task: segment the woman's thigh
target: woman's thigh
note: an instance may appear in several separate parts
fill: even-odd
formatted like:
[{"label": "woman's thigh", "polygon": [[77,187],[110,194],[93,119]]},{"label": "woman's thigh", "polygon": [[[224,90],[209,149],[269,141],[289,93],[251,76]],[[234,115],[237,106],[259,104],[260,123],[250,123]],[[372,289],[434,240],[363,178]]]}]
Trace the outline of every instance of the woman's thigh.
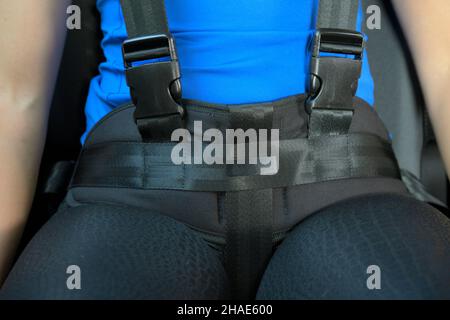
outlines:
[{"label": "woman's thigh", "polygon": [[207,243],[189,228],[169,218],[135,209],[110,206],[89,206],[61,210],[33,239],[21,256],[9,276],[2,290],[3,298],[10,299],[219,299],[228,297],[228,287],[226,274],[218,255]]},{"label": "woman's thigh", "polygon": [[450,222],[448,218],[430,206],[405,196],[391,195],[373,195],[353,199],[330,207],[312,216],[296,227],[276,251],[265,273],[258,292],[258,299],[395,299],[450,298]]}]

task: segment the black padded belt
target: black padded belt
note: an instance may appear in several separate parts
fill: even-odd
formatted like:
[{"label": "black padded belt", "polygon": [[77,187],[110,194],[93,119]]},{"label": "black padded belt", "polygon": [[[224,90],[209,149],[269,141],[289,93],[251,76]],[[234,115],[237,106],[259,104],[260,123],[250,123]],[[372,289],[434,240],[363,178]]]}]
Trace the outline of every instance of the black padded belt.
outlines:
[{"label": "black padded belt", "polygon": [[[279,174],[272,176],[261,176],[259,165],[174,165],[171,161],[170,154],[175,143],[144,143],[133,121],[133,106],[127,107],[114,111],[98,123],[88,138],[81,154],[66,202],[71,206],[98,201],[136,207],[170,216],[200,231],[209,241],[224,248],[226,265],[232,281],[234,297],[247,298],[254,294],[259,279],[272,253],[272,245],[282,239],[286,232],[307,216],[321,208],[359,194],[392,192],[404,193],[397,166],[389,144],[387,134],[379,120],[369,106],[359,99],[354,100],[351,111],[354,115],[348,134],[337,136],[323,135],[307,138],[307,115],[304,108],[305,96],[297,96],[266,104],[235,106],[216,105],[186,101],[186,128],[192,131],[194,121],[202,121],[204,129],[215,128],[222,130],[234,128],[280,129],[280,153]],[[186,207],[173,206],[172,203],[189,203]]]},{"label": "black padded belt", "polygon": [[[125,106],[110,113],[95,126],[85,143],[71,186],[70,195],[77,202],[86,202],[98,201],[136,206],[168,215],[207,232],[224,235],[223,219],[219,219],[217,211],[224,208],[219,198],[227,192],[203,191],[193,191],[176,184],[169,173],[179,173],[186,169],[197,170],[193,168],[176,168],[167,157],[157,156],[149,159],[149,155],[162,147],[168,153],[173,143],[163,144],[144,144],[133,120],[134,106]],[[281,148],[282,158],[289,157],[293,147],[307,144],[307,115],[303,107],[306,96],[300,95],[268,103],[251,105],[231,106],[185,101],[186,111],[186,127],[192,132],[194,121],[202,121],[204,131],[213,128],[223,131],[229,128],[279,129],[280,139],[289,149]],[[274,214],[274,231],[287,230],[310,214],[333,203],[358,194],[387,192],[404,192],[403,184],[396,178],[397,174],[388,167],[387,170],[381,169],[388,175],[375,177],[377,173],[363,173],[367,178],[360,177],[339,179],[330,175],[328,182],[307,183],[297,172],[286,180],[295,184],[293,177],[298,177],[300,184],[294,187],[280,187],[274,195],[275,207],[293,208],[289,214]],[[364,161],[364,152],[373,147],[381,153],[383,158],[392,156],[388,141],[388,134],[376,114],[362,99],[354,98],[352,111],[354,115],[348,136],[338,137],[342,141],[348,139],[357,141],[361,138],[374,142],[369,149],[355,148],[358,160]],[[259,166],[202,166],[197,172],[208,176],[208,169],[212,169],[221,174],[226,187],[222,186],[222,190],[245,190],[244,184],[230,184],[230,181],[238,181],[242,175],[244,181],[250,181],[256,189],[262,189],[251,180],[267,179],[273,182],[277,180],[277,176],[256,177]],[[333,157],[347,166],[338,153],[329,153],[326,149],[313,151],[312,147],[309,152],[316,153],[323,159]],[[280,166],[280,172],[294,172],[295,166],[303,167],[302,163],[293,159],[292,163]],[[189,207],[179,208],[171,205],[171,196],[190,202]],[[322,141],[333,141],[334,137],[318,137],[311,140]],[[165,165],[167,169],[157,168],[151,164],[155,160]],[[347,157],[347,147],[341,146],[341,156]],[[203,181],[197,184],[197,190],[201,190],[205,187]],[[158,187],[158,183],[165,183],[171,190]],[[304,152],[296,153],[292,154],[299,159]],[[188,179],[193,185],[195,176],[191,175]],[[328,169],[335,170],[332,166],[322,161]],[[98,174],[97,170],[109,170],[104,174]],[[391,158],[387,163],[395,164],[395,160]],[[124,174],[114,173],[114,167]],[[150,172],[148,166],[155,170],[155,174]],[[306,174],[303,178],[311,179]],[[320,194],[320,201],[315,200]],[[383,167],[379,164],[375,164],[379,168]],[[245,167],[250,171],[241,170]]]}]

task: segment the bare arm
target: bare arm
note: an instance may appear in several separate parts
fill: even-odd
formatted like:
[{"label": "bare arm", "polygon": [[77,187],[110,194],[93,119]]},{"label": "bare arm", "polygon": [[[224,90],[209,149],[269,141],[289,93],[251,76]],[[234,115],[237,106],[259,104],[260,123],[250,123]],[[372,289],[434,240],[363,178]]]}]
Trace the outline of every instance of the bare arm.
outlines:
[{"label": "bare arm", "polygon": [[34,193],[45,138],[48,112],[64,40],[65,30],[65,12],[70,0],[0,0],[0,168],[0,286],[7,273],[25,224]]},{"label": "bare arm", "polygon": [[450,1],[446,0],[432,0],[428,1],[406,0],[394,0],[393,2],[411,48],[422,85],[431,119],[435,130],[439,146],[445,162],[448,174],[450,172],[450,27],[449,23],[450,13]]}]

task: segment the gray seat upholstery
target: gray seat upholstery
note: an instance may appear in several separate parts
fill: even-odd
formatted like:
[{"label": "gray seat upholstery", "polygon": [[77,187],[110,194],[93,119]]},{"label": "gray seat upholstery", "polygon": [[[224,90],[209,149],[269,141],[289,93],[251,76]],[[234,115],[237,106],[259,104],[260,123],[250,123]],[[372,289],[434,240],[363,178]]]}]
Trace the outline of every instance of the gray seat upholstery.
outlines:
[{"label": "gray seat upholstery", "polygon": [[375,105],[381,118],[392,135],[394,150],[401,168],[410,172],[422,180],[427,190],[442,201],[447,202],[447,180],[431,129],[427,121],[425,104],[419,82],[409,49],[390,1],[376,0],[362,0],[363,8],[373,5],[379,6],[381,10],[381,29],[369,30],[364,23],[364,31],[369,37],[367,49],[372,73],[375,83]]}]

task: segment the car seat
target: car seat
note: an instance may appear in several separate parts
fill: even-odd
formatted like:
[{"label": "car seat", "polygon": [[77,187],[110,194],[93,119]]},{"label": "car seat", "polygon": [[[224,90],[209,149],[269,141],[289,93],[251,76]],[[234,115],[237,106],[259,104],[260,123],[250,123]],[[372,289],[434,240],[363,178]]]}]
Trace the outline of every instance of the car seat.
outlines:
[{"label": "car seat", "polygon": [[[418,80],[410,54],[390,1],[374,0],[363,0],[363,8],[377,4],[381,9],[381,30],[363,30],[369,36],[368,49],[369,59],[375,82],[375,99],[378,112],[392,136],[394,148],[400,167],[420,179],[429,192],[447,205],[448,182],[426,111]],[[99,16],[94,0],[74,0],[73,3],[81,8],[82,16],[82,30],[69,30],[67,38],[50,114],[48,134],[36,195],[23,241],[24,245],[56,210],[63,197],[81,146],[80,139],[85,127],[84,108],[90,80],[98,73],[98,66],[103,58],[100,47],[101,35]]]},{"label": "car seat", "polygon": [[401,168],[408,171],[421,180],[427,191],[447,205],[448,197],[448,180],[446,176],[444,166],[439,153],[431,124],[427,112],[419,81],[409,49],[390,1],[374,0],[363,0],[363,8],[367,8],[371,5],[376,5],[381,8],[381,30],[369,30],[365,24],[364,32],[369,36],[368,47],[368,53],[371,69],[375,84],[375,104],[379,115],[392,135],[393,141],[393,147]]},{"label": "car seat", "polygon": [[35,233],[49,218],[54,213],[65,194],[66,187],[72,173],[73,166],[81,149],[80,138],[85,129],[84,107],[91,79],[98,74],[98,66],[104,59],[100,45],[102,37],[100,26],[100,16],[97,10],[95,0],[72,0],[73,4],[79,6],[81,10],[81,30],[68,30],[58,77],[54,92],[49,118],[48,132],[35,195],[28,224],[24,233],[23,244],[26,244]]}]

